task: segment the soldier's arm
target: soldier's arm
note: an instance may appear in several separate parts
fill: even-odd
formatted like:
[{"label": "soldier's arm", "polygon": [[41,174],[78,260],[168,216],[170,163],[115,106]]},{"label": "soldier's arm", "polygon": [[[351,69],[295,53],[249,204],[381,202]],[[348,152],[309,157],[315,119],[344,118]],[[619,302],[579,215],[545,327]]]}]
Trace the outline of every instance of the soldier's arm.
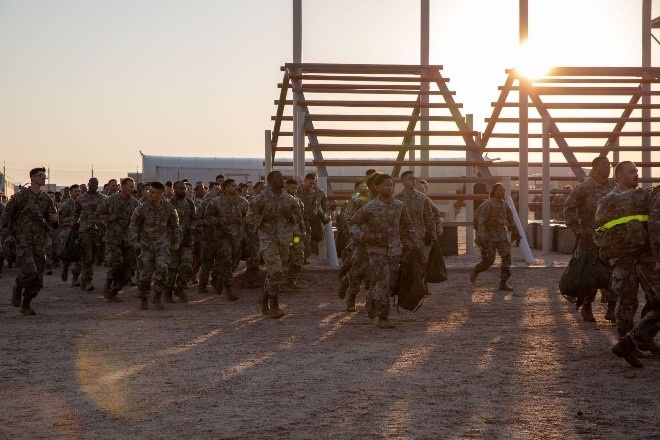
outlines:
[{"label": "soldier's arm", "polygon": [[349,224],[349,230],[352,235],[357,238],[358,241],[362,241],[365,232],[363,231],[361,226],[365,224],[367,217],[367,213],[365,207],[362,207],[348,220]]},{"label": "soldier's arm", "polygon": [[109,225],[110,218],[109,207],[109,198],[102,201],[98,206],[95,214],[99,223],[103,224],[107,228]]},{"label": "soldier's arm", "polygon": [[132,214],[129,227],[129,231],[130,237],[134,247],[139,247],[140,232],[142,227],[143,219],[140,207],[134,209]]},{"label": "soldier's arm", "polygon": [[651,248],[652,249],[654,261],[656,266],[656,270],[660,270],[658,266],[660,263],[660,187],[657,187],[652,190],[649,200],[649,215],[648,230]]},{"label": "soldier's arm", "polygon": [[331,213],[329,206],[327,197],[325,193],[326,192],[322,192],[320,198],[319,202],[322,210],[328,217]]},{"label": "soldier's arm", "polygon": [[483,203],[479,208],[477,212],[475,222],[477,226],[476,231],[476,237],[477,243],[481,245],[485,242],[486,232],[486,218],[487,220],[490,204],[488,203]]},{"label": "soldier's arm", "polygon": [[7,240],[11,237],[9,241],[13,241],[14,239],[11,229],[11,221],[15,211],[16,207],[15,198],[12,198],[7,204],[0,218],[0,234],[3,240]]},{"label": "soldier's arm", "polygon": [[168,228],[170,233],[171,245],[172,247],[177,248],[180,246],[182,239],[182,230],[179,223],[179,218],[176,210],[172,206],[168,220]]},{"label": "soldier's arm", "polygon": [[81,215],[82,211],[82,206],[80,202],[80,196],[75,202],[73,209],[73,221],[75,222],[79,222],[80,220]]},{"label": "soldier's arm", "polygon": [[576,187],[573,191],[570,192],[566,199],[564,206],[564,214],[565,222],[566,226],[572,230],[576,235],[581,233],[581,227],[579,221],[578,208],[581,198],[581,193],[582,191],[580,187]]},{"label": "soldier's arm", "polygon": [[437,238],[435,218],[433,211],[431,207],[431,201],[427,196],[424,202],[424,208],[423,214],[426,236],[430,238],[431,241],[435,241]]},{"label": "soldier's arm", "polygon": [[207,224],[212,226],[217,227],[220,221],[219,216],[219,210],[217,205],[215,201],[211,201],[206,208],[204,215],[205,220]]},{"label": "soldier's arm", "polygon": [[511,233],[513,241],[517,241],[521,238],[513,217],[513,212],[510,207],[506,204],[505,203],[506,209],[506,217],[508,228]]},{"label": "soldier's arm", "polygon": [[404,207],[401,214],[399,227],[401,239],[403,246],[407,249],[412,249],[419,240],[421,238],[416,236],[408,210]]},{"label": "soldier's arm", "polygon": [[45,215],[45,219],[47,224],[54,229],[57,229],[59,226],[59,217],[54,202],[49,198]]}]

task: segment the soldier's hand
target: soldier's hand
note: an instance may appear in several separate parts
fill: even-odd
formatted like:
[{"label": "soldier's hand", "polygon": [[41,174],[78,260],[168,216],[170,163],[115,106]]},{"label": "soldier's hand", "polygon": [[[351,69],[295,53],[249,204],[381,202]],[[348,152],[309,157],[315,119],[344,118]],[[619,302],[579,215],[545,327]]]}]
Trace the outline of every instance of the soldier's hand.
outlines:
[{"label": "soldier's hand", "polygon": [[58,223],[59,221],[59,217],[57,213],[55,213],[50,215],[50,219],[52,223]]},{"label": "soldier's hand", "polygon": [[9,236],[5,239],[5,243],[10,246],[12,246],[14,245],[16,241],[15,237],[11,236]]}]

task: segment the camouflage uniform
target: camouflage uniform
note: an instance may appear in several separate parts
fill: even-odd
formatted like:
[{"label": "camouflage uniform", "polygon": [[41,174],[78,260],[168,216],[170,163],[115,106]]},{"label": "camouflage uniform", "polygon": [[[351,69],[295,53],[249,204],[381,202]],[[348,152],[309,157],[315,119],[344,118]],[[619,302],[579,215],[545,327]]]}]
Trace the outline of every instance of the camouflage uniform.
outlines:
[{"label": "camouflage uniform", "polygon": [[140,204],[138,200],[131,195],[124,199],[120,193],[115,193],[104,200],[98,207],[96,213],[97,217],[103,224],[105,229],[106,259],[109,269],[107,274],[106,283],[110,292],[103,292],[109,294],[109,298],[114,298],[117,294],[130,280],[136,265],[135,253],[129,230],[132,214]]},{"label": "camouflage uniform", "polygon": [[[318,210],[323,212],[327,218],[330,218],[331,212],[328,202],[327,196],[324,190],[315,186],[316,195],[316,199],[318,204]],[[319,252],[319,242],[313,241],[312,239],[311,244],[312,252],[318,254]]]},{"label": "camouflage uniform", "polygon": [[216,256],[216,271],[220,276],[216,283],[216,292],[221,293],[223,285],[226,289],[230,299],[235,299],[231,290],[233,286],[233,272],[240,262],[242,241],[245,228],[245,219],[249,210],[249,204],[246,199],[238,195],[231,197],[222,193],[214,199],[208,206],[205,213],[205,221],[215,228],[215,240],[218,246],[218,252]]},{"label": "camouflage uniform", "polygon": [[88,192],[79,196],[75,203],[74,214],[79,223],[79,243],[81,254],[80,266],[82,274],[81,285],[82,290],[88,283],[90,286],[93,278],[93,270],[94,258],[98,250],[98,244],[100,239],[100,228],[97,223],[96,211],[101,202],[107,198],[99,192],[93,193]]},{"label": "camouflage uniform", "polygon": [[357,240],[361,241],[365,233],[373,234],[375,238],[372,242],[366,244],[369,263],[369,270],[372,275],[372,281],[367,300],[370,309],[376,308],[379,319],[386,321],[389,314],[389,299],[395,286],[398,276],[403,247],[410,248],[417,242],[418,238],[413,228],[411,220],[404,203],[393,197],[388,204],[379,198],[375,198],[358,211],[349,221],[349,227],[352,234]]},{"label": "camouflage uniform", "polygon": [[46,193],[40,192],[35,194],[31,189],[25,188],[20,191],[9,201],[0,218],[0,234],[2,241],[12,235],[16,240],[17,267],[21,267],[15,283],[20,296],[21,290],[23,297],[23,307],[28,307],[31,300],[36,297],[38,293],[43,287],[43,274],[45,267],[45,246],[50,226],[57,227],[57,223],[51,223],[50,216],[57,213],[53,202]]},{"label": "camouflage uniform", "polygon": [[419,191],[413,190],[409,191],[405,189],[397,193],[394,197],[403,202],[406,207],[411,219],[415,233],[418,239],[417,247],[422,250],[423,265],[427,264],[432,244],[437,239],[435,218],[431,207],[432,203],[428,197]]},{"label": "camouflage uniform", "polygon": [[192,200],[195,206],[196,211],[193,223],[193,234],[194,240],[192,262],[193,260],[192,271],[190,282],[194,282],[200,269],[201,265],[202,234],[204,220],[201,208],[202,208],[203,199],[195,197],[194,196]]},{"label": "camouflage uniform", "polygon": [[[75,200],[68,198],[61,203],[59,211],[59,222],[60,226],[59,230],[60,234],[60,241],[64,242],[71,229],[76,222],[75,212],[74,214],[75,206]],[[80,266],[78,262],[73,263],[72,274],[74,280],[77,280],[81,272]],[[71,262],[63,262],[63,270],[66,271],[71,266]]]},{"label": "camouflage uniform", "polygon": [[209,281],[212,268],[213,270],[212,277],[215,283],[218,278],[217,274],[214,269],[218,245],[215,239],[215,226],[206,221],[205,216],[206,211],[209,205],[214,200],[210,193],[205,195],[202,201],[198,215],[201,216],[199,225],[201,230],[200,235],[201,248],[199,281],[198,290],[203,293],[206,292],[206,287]]},{"label": "camouflage uniform", "polygon": [[291,243],[289,254],[288,270],[286,278],[287,278],[287,284],[295,287],[297,278],[303,267],[305,258],[305,249],[304,245],[305,235],[305,223],[302,214],[304,207],[303,203],[297,196],[295,198],[299,208],[298,210],[301,214],[296,217],[296,229],[294,232],[294,237]]},{"label": "camouflage uniform", "polygon": [[311,225],[318,213],[318,209],[317,192],[313,189],[306,190],[304,187],[301,187],[297,195],[303,205],[302,217],[304,221],[304,234],[303,238],[304,242],[304,253],[305,261],[311,254],[313,249],[312,246],[312,230]]},{"label": "camouflage uniform", "polygon": [[[346,289],[348,294],[347,307],[348,311],[353,311],[355,307],[355,299],[359,293],[362,282],[370,280],[369,263],[369,255],[367,249],[367,245],[360,242],[357,237],[351,234],[351,238],[345,250],[342,260],[342,267],[339,274],[346,273],[340,280],[340,298],[343,298],[343,290]],[[360,209],[366,205],[368,200],[366,196],[351,199],[345,210],[345,223],[350,235],[350,223],[353,217]]]},{"label": "camouflage uniform", "polygon": [[[246,278],[250,287],[257,287],[259,284],[259,269],[260,265],[259,238],[258,231],[255,224],[250,220],[253,220],[250,216],[246,221],[245,230],[244,243],[248,255],[246,272]],[[251,210],[256,197],[252,196],[249,201]],[[303,254],[304,252],[304,242],[303,245]]]},{"label": "camouflage uniform", "polygon": [[266,265],[267,273],[265,284],[265,292],[269,298],[277,298],[283,280],[284,268],[288,265],[290,247],[297,230],[296,219],[301,215],[296,199],[284,190],[278,194],[268,188],[255,197],[252,207],[253,222],[258,229],[260,247],[260,251]]},{"label": "camouflage uniform", "polygon": [[[640,278],[638,271],[645,273],[652,273],[653,256],[651,252],[647,227],[645,223],[634,220],[608,229],[604,232],[601,228],[596,234],[596,243],[601,245],[601,257],[608,259],[613,269],[611,284],[612,289],[618,298],[615,311],[617,331],[619,338],[623,338],[634,327],[634,317],[638,307],[638,289],[641,285],[647,296],[653,296],[652,286],[648,284],[646,278]],[[635,189],[624,191],[617,185],[610,193],[599,200],[595,217],[596,226],[601,226],[612,220],[631,215],[642,215],[648,213],[649,199],[649,191],[644,189]]]},{"label": "camouflage uniform", "polygon": [[146,201],[135,209],[132,215],[129,229],[132,243],[140,243],[140,252],[138,259],[139,276],[138,285],[138,293],[141,298],[148,298],[151,289],[152,275],[154,282],[154,299],[159,299],[166,289],[170,254],[170,249],[180,244],[182,235],[177,212],[170,203],[163,200],[159,206],[155,206],[152,202]]},{"label": "camouflage uniform", "polygon": [[[577,248],[580,253],[585,251],[598,255],[599,251],[593,240],[595,225],[595,215],[598,200],[614,189],[615,184],[613,180],[608,178],[604,185],[599,183],[592,177],[588,177],[585,181],[577,185],[566,198],[563,211],[566,226],[576,233],[581,227],[583,231],[583,237],[578,239]],[[584,300],[584,304],[591,304],[595,298],[597,289],[592,289]],[[602,289],[609,301],[616,301],[616,294],[610,289]]]},{"label": "camouflage uniform", "polygon": [[477,275],[481,272],[485,271],[491,267],[495,260],[496,253],[499,253],[502,261],[501,266],[500,280],[501,286],[506,284],[511,275],[511,244],[507,233],[506,226],[515,235],[517,235],[517,230],[514,223],[512,211],[505,201],[499,201],[493,197],[481,204],[476,214],[475,222],[476,226],[476,237],[481,249],[481,255],[482,259],[475,267],[473,273]]},{"label": "camouflage uniform", "polygon": [[170,295],[176,286],[175,294],[185,301],[185,297],[183,291],[191,277],[193,273],[192,265],[194,238],[194,223],[196,215],[196,208],[192,200],[186,197],[181,197],[173,196],[169,202],[176,211],[179,221],[182,237],[178,249],[170,249],[169,267],[166,292],[168,296],[166,300],[170,301]]}]

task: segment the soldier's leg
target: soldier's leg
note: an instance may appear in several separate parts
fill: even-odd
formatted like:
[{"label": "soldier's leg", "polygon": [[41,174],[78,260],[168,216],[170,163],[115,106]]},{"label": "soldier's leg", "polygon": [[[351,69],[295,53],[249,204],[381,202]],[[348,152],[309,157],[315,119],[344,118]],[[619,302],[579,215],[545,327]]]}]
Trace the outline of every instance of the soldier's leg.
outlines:
[{"label": "soldier's leg", "polygon": [[[45,267],[45,258],[43,246],[39,246],[24,244],[17,244],[16,251],[17,258],[16,263],[20,270],[17,276],[15,284],[12,291],[12,304],[17,307],[21,306],[21,313],[28,315],[35,314],[30,305],[31,300],[35,297],[43,284],[42,274]],[[34,251],[40,249],[41,255]]]},{"label": "soldier's leg", "polygon": [[[347,285],[347,311],[355,311],[355,301],[360,291],[360,287],[368,272],[370,265],[369,254],[364,246],[358,246],[353,250],[349,271],[341,281],[342,285]],[[367,307],[369,304],[369,298],[373,298],[368,294]]]},{"label": "soldier's leg", "polygon": [[49,230],[45,246],[45,263],[46,271],[48,275],[52,274],[52,270],[54,257],[53,252],[53,242],[51,234]]},{"label": "soldier's leg", "polygon": [[124,256],[120,245],[115,243],[107,243],[106,249],[107,253],[106,261],[109,268],[106,277],[103,290],[103,294],[105,298],[110,298],[113,285],[119,278],[124,265]]},{"label": "soldier's leg", "polygon": [[155,250],[153,259],[154,263],[153,273],[154,283],[154,296],[153,303],[158,310],[163,308],[161,300],[161,296],[166,292],[167,286],[167,280],[168,270],[170,266],[170,260],[171,256],[169,247],[162,247]]},{"label": "soldier's leg", "polygon": [[218,252],[215,258],[218,262],[217,266],[219,271],[219,278],[218,286],[220,291],[217,293],[221,293],[223,286],[232,286],[233,282],[232,269],[233,264],[232,247],[231,239],[227,238],[223,238],[220,242],[218,248]]},{"label": "soldier's leg", "polygon": [[155,268],[155,257],[153,252],[143,248],[138,257],[137,263],[139,276],[138,279],[138,295],[141,300],[142,308],[146,308],[146,303],[149,297],[151,289],[152,276],[153,276]]},{"label": "soldier's leg", "polygon": [[387,317],[389,313],[389,302],[391,286],[389,260],[385,252],[379,253],[369,252],[369,270],[373,275],[373,281],[371,284],[369,295],[374,303],[375,311],[378,316],[378,324],[387,322]]},{"label": "soldier's leg", "polygon": [[304,244],[304,253],[305,263],[310,255],[311,255],[312,251],[311,228],[311,220],[304,219],[305,234],[303,238]]},{"label": "soldier's leg", "polygon": [[164,301],[171,303],[175,302],[174,301],[172,295],[173,290],[174,290],[179,271],[181,252],[181,248],[175,250],[170,250],[169,254],[168,265],[168,270],[165,279],[163,283],[163,287]]},{"label": "soldier's leg", "polygon": [[193,246],[185,246],[179,249],[179,265],[177,279],[176,277],[175,293],[181,302],[187,302],[187,296],[184,290],[186,287],[193,274]]},{"label": "soldier's leg", "polygon": [[511,271],[510,269],[512,261],[511,256],[511,244],[507,241],[497,242],[497,251],[500,255],[501,259],[501,263],[500,284],[499,289],[509,291],[513,289],[507,284],[507,282],[511,275]]},{"label": "soldier's leg", "polygon": [[80,284],[81,290],[88,290],[89,286],[91,286],[93,275],[94,249],[94,237],[89,233],[86,232],[79,235],[79,243],[81,254],[80,264],[81,276]]},{"label": "soldier's leg", "polygon": [[617,332],[620,339],[624,337],[633,327],[633,321],[638,305],[638,300],[637,295],[639,284],[639,278],[635,266],[634,258],[625,257],[621,259],[614,264],[611,282],[612,289],[618,294],[618,300],[615,313],[616,319]]},{"label": "soldier's leg", "polygon": [[278,296],[283,279],[283,269],[288,262],[288,246],[280,246],[274,243],[270,243],[266,246],[262,246],[262,253],[267,270],[267,275],[265,285],[270,311],[270,316],[274,318],[280,318],[284,313],[279,309]]},{"label": "soldier's leg", "polygon": [[660,347],[656,344],[654,339],[660,330],[660,272],[654,271],[654,263],[650,262],[644,262],[637,265],[636,269],[643,289],[645,293],[646,301],[645,307],[646,311],[642,316],[640,321],[631,332],[633,340],[640,349],[656,353],[660,353]]},{"label": "soldier's leg", "polygon": [[287,274],[286,279],[286,284],[291,287],[297,287],[297,283],[298,277],[301,271],[304,264],[304,245],[301,241],[297,241],[292,243],[290,247],[289,256],[289,262]]},{"label": "soldier's leg", "polygon": [[474,283],[476,280],[478,274],[490,268],[495,260],[497,248],[497,242],[487,241],[481,249],[481,261],[474,267],[472,272],[470,276],[470,281]]},{"label": "soldier's leg", "polygon": [[253,288],[259,286],[259,276],[260,256],[258,246],[258,242],[255,243],[255,239],[248,239],[248,244],[249,248],[250,256],[246,262],[247,267],[246,272],[246,276],[248,283],[249,287]]}]

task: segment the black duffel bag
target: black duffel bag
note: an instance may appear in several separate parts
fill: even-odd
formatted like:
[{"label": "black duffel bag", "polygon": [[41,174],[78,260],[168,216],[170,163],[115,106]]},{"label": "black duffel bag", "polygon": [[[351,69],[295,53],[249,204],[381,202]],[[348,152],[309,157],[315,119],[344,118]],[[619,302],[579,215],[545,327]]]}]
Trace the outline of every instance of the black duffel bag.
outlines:
[{"label": "black duffel bag", "polygon": [[65,238],[60,245],[58,252],[58,258],[63,261],[71,263],[74,262],[78,262],[81,258],[81,254],[79,244],[78,226],[74,225],[69,231]]},{"label": "black duffel bag", "polygon": [[442,253],[442,251],[439,240],[435,240],[432,246],[427,263],[426,274],[426,281],[429,283],[440,283],[445,281],[448,279],[447,275],[447,271]]},{"label": "black duffel bag", "polygon": [[576,307],[581,306],[589,290],[607,288],[610,284],[610,279],[612,272],[611,266],[605,261],[596,255],[586,251],[582,252],[574,251],[573,255],[559,281],[559,286],[561,294],[568,300],[576,303]]},{"label": "black duffel bag", "polygon": [[400,264],[400,270],[393,294],[397,296],[397,307],[414,312],[419,309],[427,292],[425,280],[425,270],[422,265],[422,255],[420,250],[414,248],[406,253],[403,257]]}]

